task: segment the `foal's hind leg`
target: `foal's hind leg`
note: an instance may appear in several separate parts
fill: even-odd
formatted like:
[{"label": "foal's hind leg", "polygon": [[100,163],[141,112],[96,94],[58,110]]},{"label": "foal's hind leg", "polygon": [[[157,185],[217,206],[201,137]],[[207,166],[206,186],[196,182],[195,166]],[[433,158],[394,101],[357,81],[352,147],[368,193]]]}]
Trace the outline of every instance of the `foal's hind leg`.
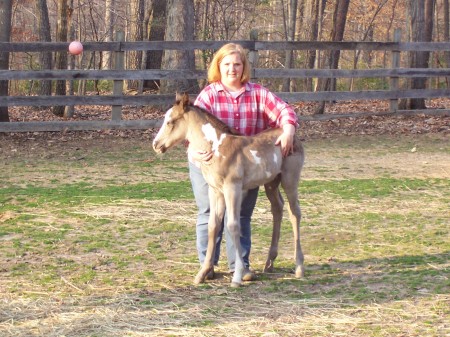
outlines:
[{"label": "foal's hind leg", "polygon": [[279,189],[280,180],[280,176],[277,176],[272,182],[265,184],[265,192],[271,204],[271,211],[273,219],[273,226],[271,246],[270,247],[264,270],[264,272],[273,272],[274,262],[278,254],[278,247],[280,235],[282,217],[283,215],[283,208],[284,202]]},{"label": "foal's hind leg", "polygon": [[289,204],[289,215],[292,226],[294,237],[294,255],[296,260],[296,264],[295,275],[298,279],[304,276],[304,256],[301,248],[300,237],[300,232],[301,210],[298,198],[298,184],[300,171],[298,174],[294,174],[287,177],[285,176],[282,177],[282,187],[286,194]]}]

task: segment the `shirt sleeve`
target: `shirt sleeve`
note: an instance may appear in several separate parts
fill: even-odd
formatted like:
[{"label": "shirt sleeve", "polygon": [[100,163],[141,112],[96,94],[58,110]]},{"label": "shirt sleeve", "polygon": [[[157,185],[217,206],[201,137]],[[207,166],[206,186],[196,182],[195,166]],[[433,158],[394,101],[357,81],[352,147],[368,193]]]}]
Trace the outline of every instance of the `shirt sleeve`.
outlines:
[{"label": "shirt sleeve", "polygon": [[265,101],[265,112],[268,116],[270,121],[278,127],[282,127],[287,124],[293,124],[297,129],[298,125],[298,119],[296,114],[292,107],[277,96],[268,90],[266,90]]},{"label": "shirt sleeve", "polygon": [[212,105],[212,98],[210,94],[211,91],[209,85],[202,90],[196,98],[194,102],[194,105],[206,110],[207,111],[211,111]]}]

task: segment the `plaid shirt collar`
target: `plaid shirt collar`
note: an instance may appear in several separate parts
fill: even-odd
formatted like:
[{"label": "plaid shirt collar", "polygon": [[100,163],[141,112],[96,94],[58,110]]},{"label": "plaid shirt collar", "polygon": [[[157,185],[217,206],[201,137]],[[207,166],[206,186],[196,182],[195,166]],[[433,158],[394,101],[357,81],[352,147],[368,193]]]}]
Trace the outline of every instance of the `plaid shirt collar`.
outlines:
[{"label": "plaid shirt collar", "polygon": [[[225,92],[229,93],[228,92],[221,81],[217,81],[217,82],[212,83],[215,87],[217,91],[221,91]],[[251,89],[249,83],[245,83],[243,88],[240,89],[239,94],[243,93],[245,91],[251,91]]]}]

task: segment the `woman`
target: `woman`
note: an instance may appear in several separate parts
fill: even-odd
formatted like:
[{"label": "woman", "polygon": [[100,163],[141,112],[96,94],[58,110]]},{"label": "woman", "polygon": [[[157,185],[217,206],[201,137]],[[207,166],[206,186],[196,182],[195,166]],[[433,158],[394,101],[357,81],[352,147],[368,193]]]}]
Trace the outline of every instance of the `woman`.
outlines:
[{"label": "woman", "polygon": [[[208,111],[242,134],[248,136],[254,135],[269,128],[278,127],[283,128],[283,132],[275,144],[281,146],[283,157],[292,153],[294,136],[297,126],[297,116],[291,107],[261,85],[249,82],[250,78],[250,66],[244,50],[239,44],[229,43],[220,48],[214,56],[208,70],[208,79],[209,85],[204,88],[195,100],[194,104]],[[190,177],[198,209],[198,214],[196,230],[197,236],[197,247],[200,264],[204,262],[207,246],[209,209],[208,186],[201,172],[200,163],[209,161],[212,156],[212,152],[205,152],[189,147],[188,150]],[[243,200],[240,218],[241,230],[241,242],[245,267],[243,275],[243,281],[250,281],[254,279],[254,275],[250,269],[249,257],[251,248],[251,236],[250,221],[257,200],[258,188],[249,191]],[[230,271],[234,272],[235,252],[231,239],[225,226],[227,254]],[[214,264],[218,265],[222,230],[217,242]],[[208,278],[214,278],[214,272],[208,274]]]}]

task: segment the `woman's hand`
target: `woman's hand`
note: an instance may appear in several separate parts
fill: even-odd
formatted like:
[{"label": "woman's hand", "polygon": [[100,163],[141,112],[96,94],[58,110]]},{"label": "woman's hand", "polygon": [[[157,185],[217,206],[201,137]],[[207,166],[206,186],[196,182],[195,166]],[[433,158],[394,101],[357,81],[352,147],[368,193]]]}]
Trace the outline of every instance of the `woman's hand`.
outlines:
[{"label": "woman's hand", "polygon": [[199,162],[204,164],[208,164],[209,160],[212,158],[213,154],[211,151],[203,151],[189,148],[188,151],[189,157],[194,161]]},{"label": "woman's hand", "polygon": [[293,153],[294,148],[294,144],[295,126],[291,124],[287,124],[283,126],[283,132],[278,138],[275,143],[275,145],[280,145],[283,157],[285,157]]}]

